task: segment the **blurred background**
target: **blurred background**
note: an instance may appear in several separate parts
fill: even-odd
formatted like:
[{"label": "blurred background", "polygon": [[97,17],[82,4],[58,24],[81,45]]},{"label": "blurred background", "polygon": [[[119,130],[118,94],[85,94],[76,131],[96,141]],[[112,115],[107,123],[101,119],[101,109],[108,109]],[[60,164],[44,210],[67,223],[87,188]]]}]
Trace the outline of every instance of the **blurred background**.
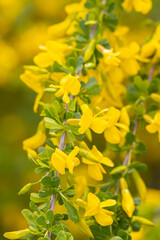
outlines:
[{"label": "blurred background", "polygon": [[[32,59],[39,51],[38,46],[45,43],[46,32],[47,26],[60,21],[64,19],[66,15],[64,11],[64,5],[76,1],[68,0],[0,0],[0,233],[1,239],[4,239],[2,235],[5,231],[17,230],[26,226],[26,222],[21,214],[21,210],[28,207],[29,195],[23,197],[16,195],[22,186],[29,182],[35,181],[36,177],[34,171],[34,164],[28,161],[26,154],[22,149],[22,141],[35,133],[39,119],[38,115],[33,113],[33,105],[36,94],[29,89],[20,81],[19,76],[23,71],[23,65],[32,64]],[[147,198],[140,210],[141,214],[157,223],[155,228],[142,229],[138,235],[134,234],[134,239],[145,239],[156,240],[160,239],[160,145],[157,139],[157,135],[150,135],[144,130],[144,126],[140,126],[139,133],[141,137],[147,145],[147,152],[141,160],[148,165],[148,171],[142,175],[149,189]],[[146,25],[143,23],[144,17],[139,14],[132,13],[121,16],[121,20],[124,25],[129,25],[131,30],[127,38],[134,39],[141,43],[150,35],[151,29],[147,30]],[[160,1],[153,0],[153,9],[147,17],[160,22],[159,9],[160,11]]]}]

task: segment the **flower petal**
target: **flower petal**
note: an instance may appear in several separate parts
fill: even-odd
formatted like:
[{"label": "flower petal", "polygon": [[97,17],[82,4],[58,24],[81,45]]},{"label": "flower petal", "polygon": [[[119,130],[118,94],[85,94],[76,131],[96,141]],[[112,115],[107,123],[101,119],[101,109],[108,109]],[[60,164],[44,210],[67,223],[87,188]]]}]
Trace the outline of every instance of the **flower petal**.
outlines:
[{"label": "flower petal", "polygon": [[102,211],[101,211],[96,215],[94,216],[97,222],[102,226],[107,226],[112,224],[113,222],[113,221],[112,217],[106,214]]},{"label": "flower petal", "polygon": [[105,132],[104,133],[105,139],[109,142],[114,144],[118,144],[119,143],[121,138],[121,134],[119,130],[114,126],[110,128],[106,128]]},{"label": "flower petal", "polygon": [[95,165],[88,165],[88,172],[89,176],[98,181],[99,181],[103,180],[103,176],[99,167],[98,164],[93,164]]},{"label": "flower petal", "polygon": [[94,132],[99,134],[103,133],[103,132],[105,129],[107,125],[106,121],[101,117],[95,117],[97,118],[93,118],[93,121],[90,127]]},{"label": "flower petal", "polygon": [[106,200],[102,202],[101,201],[101,206],[102,208],[105,207],[113,206],[117,204],[117,201],[113,199],[109,199],[107,200]]}]

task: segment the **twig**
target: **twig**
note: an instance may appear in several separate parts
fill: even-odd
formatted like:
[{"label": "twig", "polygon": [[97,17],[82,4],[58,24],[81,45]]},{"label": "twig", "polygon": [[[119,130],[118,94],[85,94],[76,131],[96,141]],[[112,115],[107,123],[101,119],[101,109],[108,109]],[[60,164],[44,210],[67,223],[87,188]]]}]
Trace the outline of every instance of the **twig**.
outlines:
[{"label": "twig", "polygon": [[148,76],[148,81],[151,82],[152,80],[154,69],[154,65],[150,70]]},{"label": "twig", "polygon": [[[135,146],[135,142],[133,142],[132,145],[132,149],[128,150],[128,151],[122,165],[125,166],[127,166],[130,160],[132,152],[132,150]],[[135,120],[135,122],[133,132],[134,136],[136,133],[138,124],[138,120]],[[120,187],[120,182],[118,179],[117,187],[115,193],[115,195],[118,195]]]}]

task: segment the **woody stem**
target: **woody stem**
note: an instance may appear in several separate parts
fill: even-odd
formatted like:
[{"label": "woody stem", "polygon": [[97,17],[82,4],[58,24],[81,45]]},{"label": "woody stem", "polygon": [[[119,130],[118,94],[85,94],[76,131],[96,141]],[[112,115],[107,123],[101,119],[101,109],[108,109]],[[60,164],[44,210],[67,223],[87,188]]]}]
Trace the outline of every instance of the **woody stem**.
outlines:
[{"label": "woody stem", "polygon": [[[135,142],[132,143],[132,148],[129,150],[128,151],[122,165],[125,166],[127,166],[129,163],[131,158],[132,150],[135,146]],[[136,133],[138,124],[138,120],[135,120],[133,132],[134,136]],[[115,195],[118,195],[120,187],[120,182],[118,179],[117,189],[116,187]]]},{"label": "woody stem", "polygon": [[[64,132],[61,136],[59,144],[59,149],[62,151],[63,150],[65,146],[65,142],[66,132]],[[51,202],[49,210],[50,208],[53,212],[54,211],[56,199],[56,195],[54,194],[52,194],[51,197]],[[48,238],[51,239],[51,232],[48,233]],[[56,175],[59,176],[59,172],[57,171],[55,171]]]}]

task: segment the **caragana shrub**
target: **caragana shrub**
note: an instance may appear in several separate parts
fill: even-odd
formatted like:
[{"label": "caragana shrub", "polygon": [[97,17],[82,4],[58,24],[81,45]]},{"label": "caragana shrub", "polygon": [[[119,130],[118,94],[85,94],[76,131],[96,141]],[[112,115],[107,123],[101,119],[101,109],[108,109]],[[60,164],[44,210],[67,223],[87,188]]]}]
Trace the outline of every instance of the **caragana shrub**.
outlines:
[{"label": "caragana shrub", "polygon": [[[160,113],[159,109],[160,97],[160,74],[159,70],[160,48],[160,27],[157,22],[153,24],[153,35],[145,42],[141,46],[135,41],[126,44],[125,35],[129,29],[125,26],[119,24],[117,17],[123,11],[130,12],[134,10],[143,14],[147,14],[153,6],[151,0],[82,0],[81,2],[67,5],[65,9],[68,15],[64,21],[48,28],[48,40],[34,60],[35,65],[24,66],[25,72],[21,75],[21,79],[26,85],[37,93],[33,111],[40,113],[41,119],[36,134],[23,142],[23,148],[27,153],[29,159],[34,161],[36,167],[35,173],[40,175],[39,181],[27,184],[20,190],[19,195],[24,194],[31,190],[32,186],[40,183],[39,193],[30,193],[30,210],[24,209],[22,213],[29,225],[26,229],[12,232],[8,232],[3,235],[8,239],[69,240],[75,239],[72,233],[72,224],[65,226],[69,218],[89,239],[102,240],[127,240],[131,239],[131,233],[140,229],[142,225],[154,226],[152,222],[138,215],[138,206],[145,199],[146,187],[140,173],[146,170],[146,165],[140,162],[139,158],[146,150],[145,145],[137,135],[139,124],[146,126],[146,130],[151,134],[158,132],[158,137],[160,142]],[[64,205],[64,211],[55,212],[55,208],[59,205]]]}]

